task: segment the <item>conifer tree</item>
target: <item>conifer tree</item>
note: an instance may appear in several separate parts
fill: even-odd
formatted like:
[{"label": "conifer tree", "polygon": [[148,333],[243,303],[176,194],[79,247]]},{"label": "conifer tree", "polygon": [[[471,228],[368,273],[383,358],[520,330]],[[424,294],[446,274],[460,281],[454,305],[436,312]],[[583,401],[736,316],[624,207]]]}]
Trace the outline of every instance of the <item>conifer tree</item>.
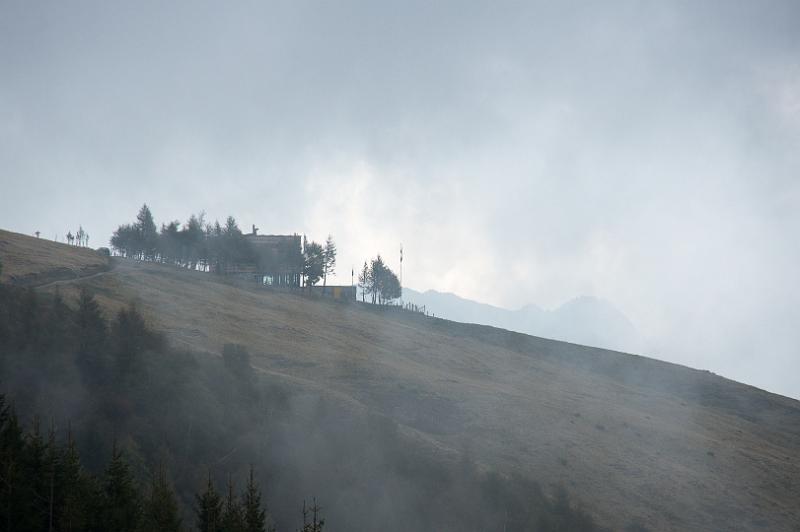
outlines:
[{"label": "conifer tree", "polygon": [[233,483],[229,476],[228,489],[228,494],[226,498],[225,505],[222,517],[222,532],[245,532],[245,523],[242,506],[239,500],[235,495]]},{"label": "conifer tree", "polygon": [[336,245],[331,235],[328,235],[323,250],[323,290],[327,283],[327,275],[335,272],[337,250]]},{"label": "conifer tree", "polygon": [[138,233],[139,247],[142,260],[152,260],[155,256],[158,245],[158,234],[156,225],[152,214],[148,206],[144,203],[137,216],[137,220],[135,227]]},{"label": "conifer tree", "polygon": [[147,328],[144,318],[132,304],[128,309],[121,309],[113,323],[111,330],[110,343],[113,350],[116,376],[121,382],[132,372],[141,369],[141,359],[145,350],[158,348],[162,338]]},{"label": "conifer tree", "polygon": [[114,442],[111,461],[106,469],[103,482],[103,505],[101,517],[103,529],[124,532],[137,530],[141,513],[140,495],[122,452]]},{"label": "conifer tree", "polygon": [[365,261],[362,269],[359,275],[358,281],[361,292],[362,302],[365,302],[366,295],[369,291],[370,287],[369,283],[370,279],[370,270],[368,265],[366,261]]},{"label": "conifer tree", "polygon": [[159,470],[153,477],[149,494],[145,502],[143,510],[142,531],[177,532],[182,531],[177,499],[166,478],[166,474],[163,468],[159,468]]},{"label": "conifer tree", "polygon": [[85,289],[80,292],[78,309],[75,318],[76,337],[78,338],[77,353],[77,359],[78,367],[91,385],[98,382],[102,379],[102,374],[105,368],[103,357],[103,349],[106,338],[106,326],[101,314],[99,306],[91,294]]},{"label": "conifer tree", "polygon": [[58,524],[58,529],[67,532],[82,530],[87,528],[91,502],[96,501],[97,495],[92,488],[93,484],[82,468],[78,451],[70,429],[67,438],[67,444],[63,450],[60,461],[62,465],[60,473],[59,483],[63,495],[59,509]]},{"label": "conifer tree", "polygon": [[57,287],[53,300],[52,305],[47,314],[45,319],[46,327],[42,334],[45,338],[46,348],[50,353],[55,349],[64,350],[68,350],[72,349],[73,341],[73,337],[70,332],[72,326],[70,309],[66,304]]},{"label": "conifer tree", "polygon": [[59,508],[59,503],[57,499],[61,495],[60,490],[60,484],[57,488],[57,483],[60,479],[61,467],[61,454],[57,444],[56,445],[55,429],[51,421],[51,423],[45,455],[45,481],[47,489],[46,497],[48,502],[47,513],[47,529],[51,531],[55,529],[56,513]]},{"label": "conifer tree", "polygon": [[39,421],[38,417],[34,417],[32,429],[25,437],[21,455],[21,477],[22,483],[18,492],[21,497],[19,509],[23,509],[14,528],[22,530],[38,530],[46,528],[48,505],[47,493],[48,487],[46,480],[46,446],[41,434]]},{"label": "conifer tree", "polygon": [[181,259],[185,266],[193,270],[197,269],[198,264],[202,259],[207,265],[208,261],[208,249],[206,245],[205,223],[204,219],[205,215],[202,211],[199,215],[192,214],[180,233],[181,249]]},{"label": "conifer tree", "polygon": [[266,515],[266,511],[262,508],[261,497],[261,492],[254,479],[254,473],[252,465],[249,474],[249,478],[243,498],[244,515],[246,532],[267,532],[266,524],[267,522]]},{"label": "conifer tree", "polygon": [[197,527],[200,532],[219,532],[223,529],[221,520],[223,511],[221,498],[215,489],[212,480],[211,474],[209,471],[206,489],[201,495],[196,495],[196,505]]},{"label": "conifer tree", "polygon": [[0,521],[7,530],[13,530],[25,511],[24,500],[25,492],[24,479],[22,467],[22,456],[25,445],[22,429],[14,409],[6,403],[4,396],[0,394],[0,474],[4,478],[0,485]]},{"label": "conifer tree", "polygon": [[112,247],[124,256],[128,258],[140,258],[141,245],[139,241],[139,233],[136,227],[130,224],[123,224],[118,227],[113,234],[110,242]]}]

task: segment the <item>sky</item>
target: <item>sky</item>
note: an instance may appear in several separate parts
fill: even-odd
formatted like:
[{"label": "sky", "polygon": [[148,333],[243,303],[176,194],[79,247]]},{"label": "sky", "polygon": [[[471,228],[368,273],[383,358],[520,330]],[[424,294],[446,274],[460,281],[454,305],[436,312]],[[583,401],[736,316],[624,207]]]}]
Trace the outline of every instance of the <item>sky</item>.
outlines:
[{"label": "sky", "polygon": [[396,270],[401,242],[404,248],[403,283],[418,290],[434,289],[509,308],[535,303],[549,309],[582,294],[607,299],[624,312],[648,342],[647,355],[710,371],[800,399],[800,31],[800,4],[794,1],[466,2],[15,2],[0,0],[0,228],[61,239],[80,225],[90,234],[90,246],[106,245],[115,226],[131,220],[146,201],[159,223],[204,211],[208,220],[234,215],[244,230],[255,224],[264,233],[304,233],[320,242],[331,233],[339,246],[339,283],[349,284],[351,268],[380,252]]}]

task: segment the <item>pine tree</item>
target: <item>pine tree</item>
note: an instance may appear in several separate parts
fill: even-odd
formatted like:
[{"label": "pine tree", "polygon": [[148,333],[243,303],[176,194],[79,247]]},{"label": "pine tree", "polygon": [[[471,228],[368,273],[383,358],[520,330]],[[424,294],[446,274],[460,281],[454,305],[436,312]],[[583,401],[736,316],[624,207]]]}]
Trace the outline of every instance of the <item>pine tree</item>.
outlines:
[{"label": "pine tree", "polygon": [[[46,316],[45,322],[47,326],[41,335],[46,336],[46,350],[50,352],[57,350],[62,351],[72,349],[73,343],[72,335],[70,334],[72,325],[70,309],[66,304],[57,287],[53,300],[52,305]],[[51,363],[55,362],[51,356]]]},{"label": "pine tree", "polygon": [[358,281],[361,292],[362,302],[365,302],[366,295],[370,288],[369,282],[370,278],[370,270],[368,265],[365,260],[362,270],[359,275]]},{"label": "pine tree", "polygon": [[113,347],[114,361],[117,379],[121,382],[131,373],[141,369],[141,361],[143,353],[149,349],[155,349],[160,346],[161,337],[148,329],[143,316],[132,304],[129,308],[120,310],[112,325],[110,340],[111,347]]},{"label": "pine tree", "polygon": [[135,227],[138,233],[139,247],[142,260],[152,260],[155,256],[158,245],[158,234],[156,225],[152,214],[148,206],[144,203],[137,216],[137,220]]},{"label": "pine tree", "polygon": [[225,506],[222,517],[222,532],[245,532],[245,522],[243,514],[243,509],[239,501],[234,492],[234,486],[232,481],[229,477],[228,488],[228,494],[225,502]]},{"label": "pine tree", "polygon": [[122,452],[115,443],[113,444],[112,458],[105,472],[103,486],[102,528],[106,530],[112,530],[123,532],[137,530],[141,512],[140,496]]},{"label": "pine tree", "polygon": [[327,282],[327,275],[335,272],[337,249],[334,241],[331,235],[328,235],[323,251],[323,292]]},{"label": "pine tree", "polygon": [[18,518],[15,529],[26,530],[40,530],[46,528],[49,503],[47,496],[49,489],[47,481],[46,452],[46,446],[41,434],[39,421],[38,417],[34,417],[33,424],[30,433],[26,435],[22,450],[21,471],[21,476],[23,483],[17,493],[22,496],[22,504],[23,512]]},{"label": "pine tree", "polygon": [[221,521],[223,511],[221,498],[214,488],[212,480],[211,474],[209,471],[206,489],[201,495],[196,495],[196,505],[197,527],[200,532],[219,532],[222,530]]},{"label": "pine tree", "polygon": [[105,366],[103,358],[103,350],[106,338],[106,326],[101,314],[99,306],[91,294],[85,289],[80,293],[78,310],[75,316],[76,337],[78,338],[77,353],[77,361],[79,369],[90,384],[95,384],[102,381]]},{"label": "pine tree", "polygon": [[25,488],[22,464],[25,445],[22,429],[17,416],[12,406],[6,404],[4,396],[0,394],[0,476],[4,479],[0,483],[0,521],[4,526],[6,530],[13,530],[25,511]]},{"label": "pine tree", "polygon": [[63,495],[59,509],[57,522],[59,530],[69,532],[87,529],[91,503],[96,501],[97,496],[91,488],[93,484],[82,468],[78,452],[70,430],[68,431],[67,444],[62,453],[60,461],[62,465],[59,482]]},{"label": "pine tree", "polygon": [[47,516],[47,529],[53,531],[56,523],[56,512],[58,511],[59,503],[58,498],[61,494],[60,489],[60,484],[57,488],[57,482],[60,480],[62,467],[60,450],[56,444],[55,431],[52,421],[45,453],[45,481],[47,489],[46,497],[48,501]]},{"label": "pine tree", "polygon": [[262,508],[261,497],[261,492],[256,482],[255,484],[253,467],[251,465],[247,486],[243,498],[244,515],[246,532],[266,532],[266,511]]},{"label": "pine tree", "polygon": [[174,492],[167,481],[165,471],[160,467],[158,472],[153,477],[149,495],[144,504],[142,531],[177,532],[182,531],[177,500]]}]

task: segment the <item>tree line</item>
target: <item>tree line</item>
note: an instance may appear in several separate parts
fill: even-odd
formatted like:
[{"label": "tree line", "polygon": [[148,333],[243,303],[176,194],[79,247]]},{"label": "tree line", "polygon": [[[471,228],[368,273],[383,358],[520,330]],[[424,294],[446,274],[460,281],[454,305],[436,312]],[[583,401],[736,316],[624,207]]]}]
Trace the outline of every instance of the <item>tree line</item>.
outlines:
[{"label": "tree line", "polygon": [[[57,430],[52,425],[46,437],[42,434],[37,418],[26,432],[12,405],[0,393],[0,506],[0,525],[4,530],[21,532],[46,530],[55,531],[180,532],[187,529],[184,525],[176,495],[164,467],[151,471],[149,482],[142,482],[134,476],[122,448],[114,443],[111,458],[100,475],[94,475],[84,468],[71,429],[67,432],[65,441],[58,441]],[[233,482],[229,480],[225,497],[218,494],[210,472],[204,489],[195,495],[195,528],[203,532],[275,532],[262,500],[262,494],[251,467],[246,485],[241,493],[236,493]]]},{"label": "tree line", "polygon": [[[73,245],[80,247],[88,247],[89,243],[89,235],[80,225],[74,236],[70,230],[66,235],[66,239],[68,244]],[[36,231],[37,239],[39,236],[39,231]]]},{"label": "tree line", "polygon": [[162,223],[159,231],[150,208],[145,203],[139,211],[135,222],[121,225],[114,231],[110,244],[118,255],[139,260],[163,263],[194,270],[223,274],[246,270],[248,265],[253,272],[282,271],[293,275],[300,286],[314,286],[321,281],[326,285],[328,276],[335,273],[337,248],[332,236],[328,236],[323,245],[309,240],[304,236],[301,243],[294,245],[287,242],[279,244],[279,248],[272,253],[260,253],[244,235],[233,216],[228,216],[224,224],[206,222],[204,213],[194,214],[182,225],[178,220]]},{"label": "tree line", "polygon": [[[115,440],[110,449],[101,439],[124,428],[110,420],[131,419],[146,435],[157,427],[140,422],[131,408],[157,411],[174,399],[177,375],[167,359],[175,359],[162,335],[151,330],[142,314],[133,305],[119,310],[111,321],[106,320],[96,299],[86,289],[80,292],[75,310],[69,307],[59,293],[44,299],[34,290],[0,284],[0,385],[16,387],[16,395],[28,401],[30,409],[37,404],[60,404],[85,395],[89,410],[75,412],[78,428],[69,423],[65,434],[59,434],[54,421],[45,435],[35,414],[27,431],[5,393],[0,393],[0,531],[173,531],[193,529],[217,532],[275,532],[252,467],[242,493],[236,493],[233,481],[229,478],[225,495],[219,495],[209,470],[204,488],[194,495],[191,510],[194,519],[184,520],[185,511],[163,466],[143,468],[140,460],[138,475],[131,468],[127,454]],[[236,386],[247,391],[247,401],[254,402],[248,353],[239,346],[227,345],[223,351],[224,366],[231,374]],[[62,398],[39,401],[29,392],[43,393],[43,386],[51,391],[69,388]],[[78,449],[80,441],[88,453],[90,468],[85,467]],[[103,465],[99,455],[110,452],[110,460]],[[166,381],[160,384],[153,375],[167,375]],[[184,358],[177,358],[181,365],[188,363]],[[72,377],[80,383],[69,384]],[[213,378],[221,379],[218,370]]]},{"label": "tree line", "polygon": [[236,264],[254,261],[256,257],[253,249],[246,241],[234,217],[230,215],[222,226],[218,221],[206,224],[204,212],[197,215],[192,214],[183,227],[178,220],[162,224],[160,231],[157,227],[152,212],[146,204],[140,208],[134,223],[120,225],[114,232],[110,242],[113,249],[122,256],[139,260],[166,263],[194,270],[210,271],[222,273]]}]

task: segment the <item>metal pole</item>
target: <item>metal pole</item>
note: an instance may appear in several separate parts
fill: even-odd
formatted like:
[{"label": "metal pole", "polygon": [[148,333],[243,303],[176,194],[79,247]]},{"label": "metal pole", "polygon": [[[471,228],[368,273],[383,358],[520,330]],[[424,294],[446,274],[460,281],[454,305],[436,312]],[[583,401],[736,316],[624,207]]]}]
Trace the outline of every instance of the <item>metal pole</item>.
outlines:
[{"label": "metal pole", "polygon": [[401,242],[400,247],[400,280],[401,292],[401,296],[400,300],[402,306],[403,303],[402,291],[403,283],[403,246]]}]

